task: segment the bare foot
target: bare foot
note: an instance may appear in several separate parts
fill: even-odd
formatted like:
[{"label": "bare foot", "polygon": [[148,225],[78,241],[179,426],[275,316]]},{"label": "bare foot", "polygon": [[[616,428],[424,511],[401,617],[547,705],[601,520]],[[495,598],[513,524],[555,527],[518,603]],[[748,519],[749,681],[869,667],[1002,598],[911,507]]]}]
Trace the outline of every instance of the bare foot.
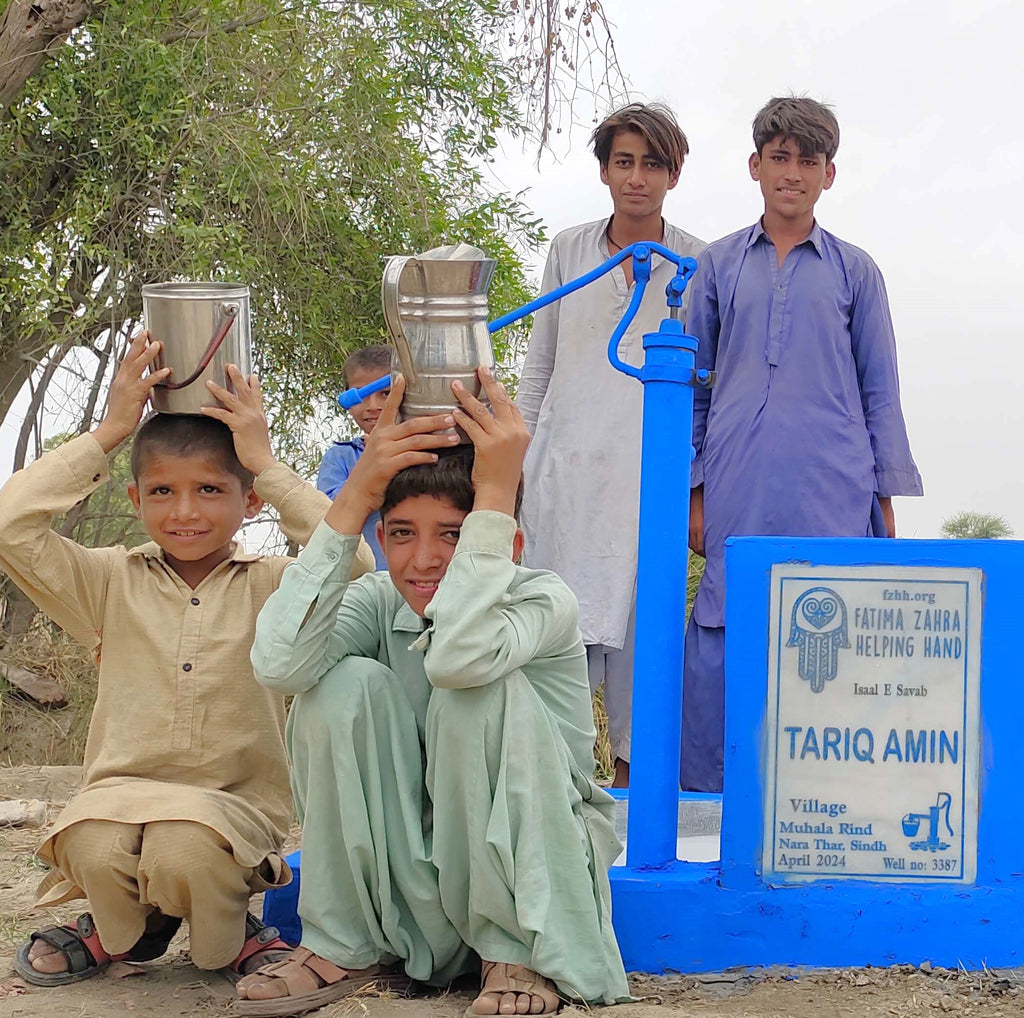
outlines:
[{"label": "bare foot", "polygon": [[68,971],[68,960],[63,951],[41,940],[34,940],[27,956],[33,969],[42,973],[50,974]]}]

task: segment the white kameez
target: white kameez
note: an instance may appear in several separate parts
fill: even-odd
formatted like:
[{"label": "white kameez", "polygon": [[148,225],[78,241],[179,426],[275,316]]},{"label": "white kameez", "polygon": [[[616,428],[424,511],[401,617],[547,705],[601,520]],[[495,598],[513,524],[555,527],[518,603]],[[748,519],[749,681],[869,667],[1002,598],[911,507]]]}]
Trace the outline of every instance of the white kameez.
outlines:
[{"label": "white kameez", "polygon": [[[633,296],[621,265],[594,282],[537,313],[516,400],[533,438],[524,463],[525,489],[521,518],[525,539],[525,564],[557,572],[575,594],[580,604],[580,625],[585,643],[622,648],[633,600],[636,579],[643,385],[611,367],[607,357],[607,343]],[[607,218],[563,231],[552,240],[541,288],[544,294],[598,266],[610,256],[605,233]],[[642,334],[655,331],[668,313],[664,290],[675,273],[675,265],[654,254],[651,277],[639,311],[618,349],[621,360],[639,367],[643,361]],[[663,244],[678,254],[696,257],[705,244],[666,222]],[[680,469],[688,470],[689,454],[680,449]]]}]

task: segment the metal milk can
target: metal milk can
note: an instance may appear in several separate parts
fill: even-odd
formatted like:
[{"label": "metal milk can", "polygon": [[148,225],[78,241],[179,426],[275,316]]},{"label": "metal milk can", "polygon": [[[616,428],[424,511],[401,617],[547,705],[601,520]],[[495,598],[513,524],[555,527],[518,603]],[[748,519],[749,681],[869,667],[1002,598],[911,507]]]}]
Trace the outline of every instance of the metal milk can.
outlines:
[{"label": "metal milk can", "polygon": [[480,366],[494,368],[494,356],[488,328],[487,292],[497,263],[477,249],[461,245],[414,256],[396,256],[389,258],[384,271],[381,294],[386,325],[393,344],[392,369],[405,375],[406,390],[401,409],[402,418],[449,413],[457,404],[450,386],[457,379],[468,391],[479,398],[481,387],[475,371]]},{"label": "metal milk can", "polygon": [[220,406],[204,385],[207,378],[233,391],[226,373],[226,365],[233,362],[245,376],[251,372],[251,350],[249,288],[243,284],[186,281],[143,285],[142,292],[144,322],[153,339],[161,341],[163,348],[154,365],[154,370],[167,366],[173,369],[169,381],[153,388],[151,402],[157,412],[200,415],[202,406]]}]

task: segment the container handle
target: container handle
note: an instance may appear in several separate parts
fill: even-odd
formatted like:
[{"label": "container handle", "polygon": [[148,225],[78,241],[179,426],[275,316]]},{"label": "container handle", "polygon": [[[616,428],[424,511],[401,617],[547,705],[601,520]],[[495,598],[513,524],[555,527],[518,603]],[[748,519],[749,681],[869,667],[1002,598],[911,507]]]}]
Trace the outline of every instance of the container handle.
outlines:
[{"label": "container handle", "polygon": [[221,306],[222,319],[210,342],[201,357],[198,366],[185,380],[178,382],[161,382],[156,385],[171,390],[179,390],[188,386],[195,382],[206,369],[218,350],[238,315],[240,308],[239,303],[229,302],[224,302]]},{"label": "container handle", "polygon": [[382,279],[381,294],[386,327],[396,351],[402,372],[409,387],[420,384],[410,346],[402,328],[399,306],[400,294],[399,287],[400,279],[407,264],[418,266],[422,275],[423,270],[415,256],[392,256],[387,261]]}]

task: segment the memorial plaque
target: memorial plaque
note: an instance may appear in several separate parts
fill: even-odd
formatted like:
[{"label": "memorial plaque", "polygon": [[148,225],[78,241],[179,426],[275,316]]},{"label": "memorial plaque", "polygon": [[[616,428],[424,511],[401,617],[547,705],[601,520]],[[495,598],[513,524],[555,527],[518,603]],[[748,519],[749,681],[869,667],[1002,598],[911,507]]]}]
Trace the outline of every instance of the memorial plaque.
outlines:
[{"label": "memorial plaque", "polygon": [[765,796],[762,874],[769,884],[845,879],[973,883],[976,876],[980,714],[981,570],[964,568],[852,567],[775,564],[771,579]]}]

